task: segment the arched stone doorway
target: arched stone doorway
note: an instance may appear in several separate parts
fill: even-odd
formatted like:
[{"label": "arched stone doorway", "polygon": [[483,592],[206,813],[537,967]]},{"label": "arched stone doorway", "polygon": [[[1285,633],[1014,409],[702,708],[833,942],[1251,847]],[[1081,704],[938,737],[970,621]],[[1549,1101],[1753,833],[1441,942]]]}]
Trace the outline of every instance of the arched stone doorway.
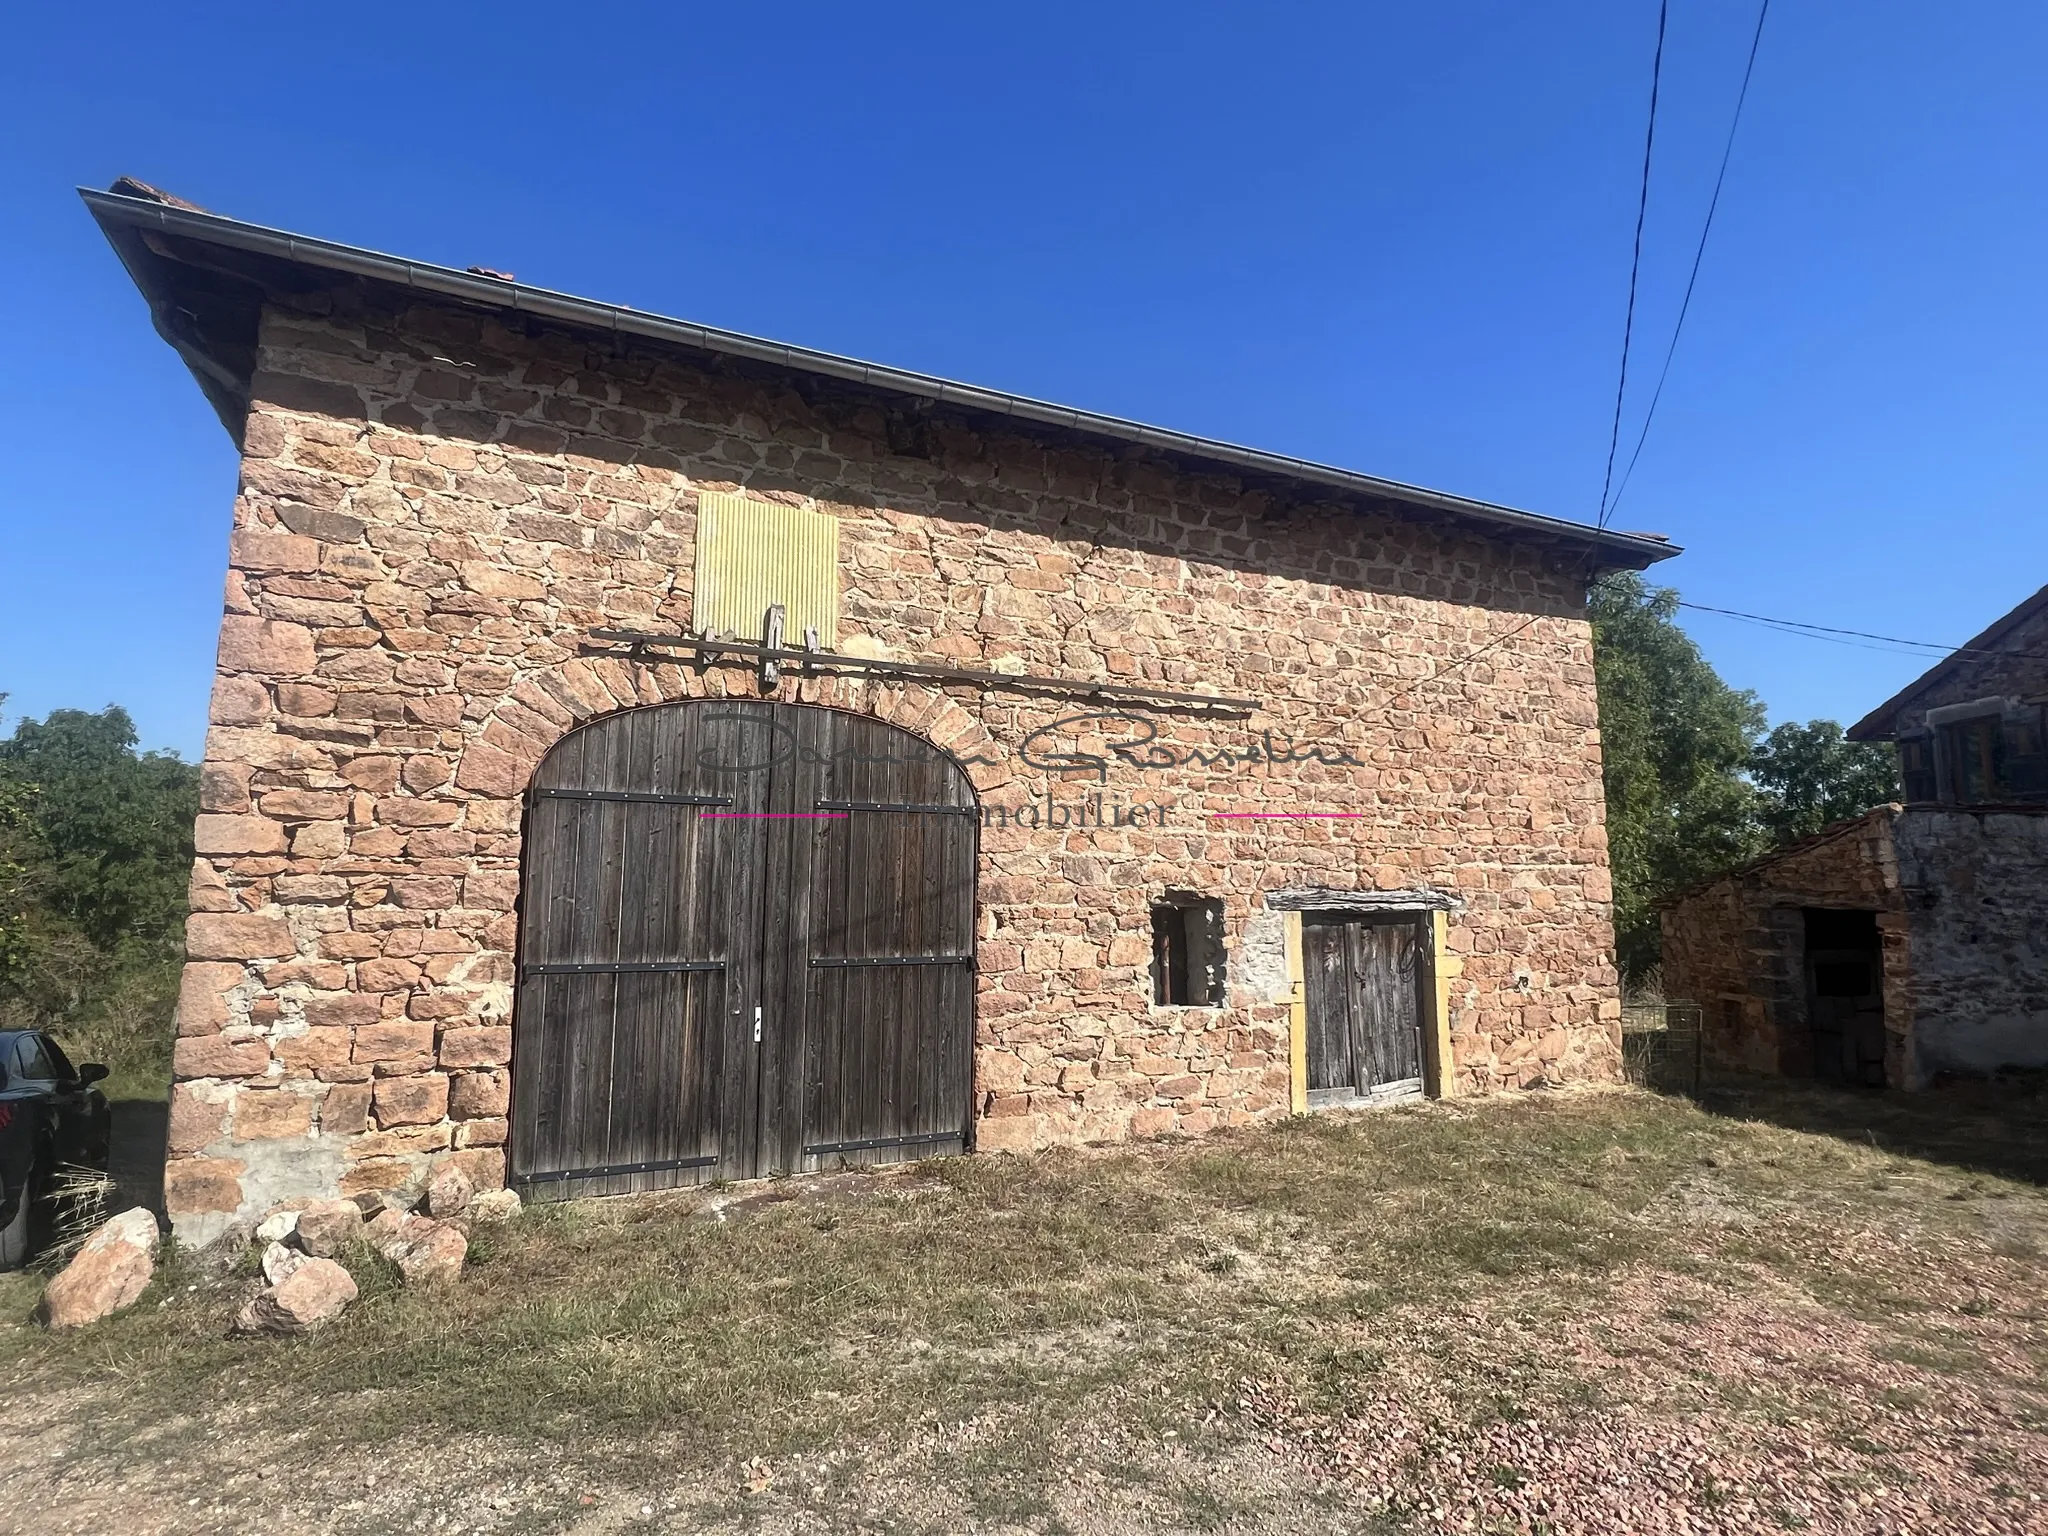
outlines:
[{"label": "arched stone doorway", "polygon": [[829,708],[764,701],[697,700],[628,710],[576,728],[537,767],[527,796],[514,1031],[510,1176],[534,1198],[633,1191],[963,1150],[971,1121],[974,907],[978,820],[974,791],[962,766],[929,741],[875,719]]}]

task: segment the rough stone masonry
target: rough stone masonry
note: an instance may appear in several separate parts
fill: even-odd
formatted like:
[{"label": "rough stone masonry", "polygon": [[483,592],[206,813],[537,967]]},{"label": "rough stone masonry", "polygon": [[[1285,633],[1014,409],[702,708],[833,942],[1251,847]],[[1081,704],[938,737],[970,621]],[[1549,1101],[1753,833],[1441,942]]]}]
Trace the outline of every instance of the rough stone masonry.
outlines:
[{"label": "rough stone masonry", "polygon": [[1747,1070],[1815,1074],[1818,977],[1809,973],[1805,922],[1812,911],[1868,913],[1877,934],[1886,1085],[1916,1090],[1949,1075],[2048,1067],[2048,971],[2039,932],[2048,878],[2048,587],[2028,598],[1849,728],[1851,740],[1897,743],[1905,803],[1879,808],[1677,894],[1663,909],[1663,976],[1669,992],[1705,1007],[1707,1050],[1718,1059]]},{"label": "rough stone masonry", "polygon": [[[1445,1093],[1611,1077],[1618,1072],[1618,1005],[1586,585],[1594,566],[1655,558],[1150,448],[915,400],[797,370],[458,302],[320,266],[219,254],[194,218],[179,240],[153,238],[145,288],[196,278],[250,304],[241,447],[176,1048],[166,1201],[182,1235],[201,1240],[290,1198],[398,1187],[454,1161],[486,1189],[504,1181],[523,790],[539,758],[578,722],[649,703],[726,694],[830,704],[907,726],[965,760],[985,809],[978,884],[977,1146],[1001,1150],[1202,1130],[1289,1111],[1288,984],[1266,895],[1284,889],[1435,892],[1443,898],[1450,1054],[1434,1086]],[[841,651],[997,671],[1114,680],[1255,699],[1250,718],[1165,711],[1143,723],[1066,699],[981,684],[786,675],[765,694],[752,667],[591,654],[593,628],[689,629],[696,506],[709,490],[831,510],[841,521]],[[1155,1007],[1148,980],[1148,904],[1167,889],[1220,897],[1231,964],[1223,1007]],[[1309,808],[1351,820],[1218,815]]]},{"label": "rough stone masonry", "polygon": [[1702,1003],[1708,1057],[1741,1070],[1810,1077],[1814,1069],[1803,915],[1809,909],[1871,911],[1880,941],[1879,978],[1885,1033],[1885,1083],[1918,1090],[1942,1077],[2048,1067],[2048,980],[2044,980],[2039,929],[2041,893],[2048,892],[2048,814],[2037,808],[1886,805],[1680,893],[1663,911],[1664,979],[1672,995]]}]

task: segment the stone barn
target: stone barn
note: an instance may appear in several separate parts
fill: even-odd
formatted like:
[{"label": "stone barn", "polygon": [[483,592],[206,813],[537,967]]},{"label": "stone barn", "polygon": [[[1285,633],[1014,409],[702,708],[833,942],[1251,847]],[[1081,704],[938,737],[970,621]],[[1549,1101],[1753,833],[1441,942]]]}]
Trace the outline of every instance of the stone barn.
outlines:
[{"label": "stone barn", "polygon": [[240,451],[180,1009],[165,1199],[183,1237],[200,1241],[293,1198],[414,1187],[440,1159],[544,1199],[950,1153],[1186,1133],[1319,1107],[1617,1076],[1619,1015],[1586,584],[1597,571],[1664,559],[1671,545],[618,307],[235,222],[127,182],[85,200]]},{"label": "stone barn", "polygon": [[1849,729],[1852,740],[1896,742],[1906,803],[1877,809],[1695,888],[1666,906],[1662,920],[1666,990],[1702,1005],[1706,1053],[1727,1066],[1874,1086],[1919,1088],[1941,1075],[2048,1066],[2048,949],[2041,932],[2048,894],[2048,591],[2042,590]]}]

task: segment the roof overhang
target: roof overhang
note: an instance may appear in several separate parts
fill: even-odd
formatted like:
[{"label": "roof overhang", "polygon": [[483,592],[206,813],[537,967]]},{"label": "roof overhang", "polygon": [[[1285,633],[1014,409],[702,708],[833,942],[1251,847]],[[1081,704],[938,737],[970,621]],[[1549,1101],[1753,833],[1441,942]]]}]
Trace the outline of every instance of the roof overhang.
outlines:
[{"label": "roof overhang", "polygon": [[1611,530],[1396,482],[1340,468],[543,289],[506,279],[425,263],[242,222],[159,198],[80,188],[81,196],[149,304],[156,329],[181,355],[237,442],[248,403],[262,301],[278,284],[301,289],[329,285],[336,276],[356,278],[427,297],[560,323],[575,329],[758,363],[798,374],[836,380],[885,396],[931,402],[1107,443],[1142,445],[1198,465],[1356,494],[1584,550],[1595,569],[1641,569],[1680,553],[1680,547],[1656,536]]}]

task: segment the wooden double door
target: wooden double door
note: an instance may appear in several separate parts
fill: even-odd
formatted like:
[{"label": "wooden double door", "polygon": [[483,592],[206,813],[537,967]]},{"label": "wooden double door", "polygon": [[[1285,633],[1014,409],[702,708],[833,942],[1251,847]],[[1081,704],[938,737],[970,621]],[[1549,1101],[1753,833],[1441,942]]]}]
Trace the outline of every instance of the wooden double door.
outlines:
[{"label": "wooden double door", "polygon": [[643,708],[593,722],[567,735],[537,769],[526,807],[509,1172],[535,1199],[623,1192],[964,1150],[970,1127],[977,807],[960,765],[921,737],[844,711],[759,701],[703,701]]},{"label": "wooden double door", "polygon": [[1424,1023],[1430,1016],[1434,993],[1427,913],[1373,914],[1305,912],[1302,929],[1306,1013],[1308,1098],[1311,1106],[1373,1101],[1422,1093],[1424,1086]]}]

